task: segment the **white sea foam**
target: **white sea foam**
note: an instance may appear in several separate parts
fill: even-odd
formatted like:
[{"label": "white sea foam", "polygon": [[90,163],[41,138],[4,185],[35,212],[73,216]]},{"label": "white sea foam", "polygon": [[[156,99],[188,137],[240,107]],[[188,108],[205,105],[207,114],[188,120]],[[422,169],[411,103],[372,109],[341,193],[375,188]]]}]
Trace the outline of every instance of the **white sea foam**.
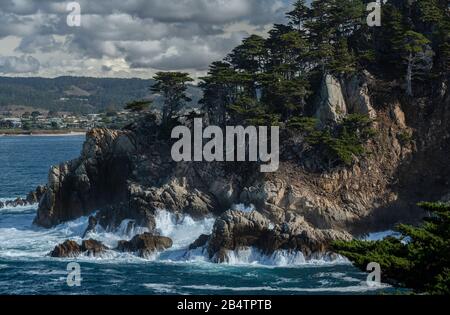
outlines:
[{"label": "white sea foam", "polygon": [[[100,241],[104,244],[110,248],[115,248],[120,240],[131,240],[135,236],[149,231],[149,229],[144,227],[140,227],[135,225],[133,220],[126,219],[122,221],[118,228],[113,229],[109,228],[105,229],[98,225],[96,226],[95,230],[88,233],[84,238],[91,238]],[[87,222],[83,229],[85,230],[87,227]]]},{"label": "white sea foam", "polygon": [[157,293],[175,293],[176,291],[176,290],[174,285],[158,283],[147,283],[143,286],[154,291]]},{"label": "white sea foam", "polygon": [[2,219],[0,223],[0,257],[20,257],[29,258],[43,257],[58,244],[67,239],[72,239],[76,241],[82,241],[80,236],[87,225],[87,218],[83,218],[60,225],[52,229],[44,229],[32,225],[32,221],[35,215],[35,211],[18,214],[8,213],[2,213]]},{"label": "white sea foam", "polygon": [[319,255],[314,255],[311,257],[305,258],[302,252],[298,251],[279,250],[270,255],[266,255],[259,250],[251,247],[232,251],[227,251],[227,262],[224,264],[237,265],[261,265],[266,266],[289,267],[313,265],[349,264],[348,260],[338,255],[329,254]]},{"label": "white sea foam", "polygon": [[[6,206],[2,208],[0,208],[0,213],[14,213],[27,212],[33,210],[34,210],[37,208],[37,204],[30,204],[32,205],[16,206],[17,207],[10,206]],[[4,198],[0,198],[0,202],[4,203],[7,201],[12,201],[12,199]]]},{"label": "white sea foam", "polygon": [[215,219],[211,217],[196,221],[189,216],[178,216],[165,210],[159,210],[156,215],[156,230],[163,236],[170,237],[173,241],[173,245],[172,249],[178,250],[179,249],[185,249],[201,235],[204,234],[211,234]]}]

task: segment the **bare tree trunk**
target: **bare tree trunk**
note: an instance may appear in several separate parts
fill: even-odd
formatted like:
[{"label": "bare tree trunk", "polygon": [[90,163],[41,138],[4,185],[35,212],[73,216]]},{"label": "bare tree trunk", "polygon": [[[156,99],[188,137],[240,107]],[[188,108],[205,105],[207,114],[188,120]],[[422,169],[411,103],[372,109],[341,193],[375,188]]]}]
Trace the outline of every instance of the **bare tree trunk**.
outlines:
[{"label": "bare tree trunk", "polygon": [[410,53],[408,59],[407,78],[406,76],[407,86],[407,92],[406,90],[407,95],[411,97],[413,96],[412,85],[412,76],[413,58],[412,53]]}]

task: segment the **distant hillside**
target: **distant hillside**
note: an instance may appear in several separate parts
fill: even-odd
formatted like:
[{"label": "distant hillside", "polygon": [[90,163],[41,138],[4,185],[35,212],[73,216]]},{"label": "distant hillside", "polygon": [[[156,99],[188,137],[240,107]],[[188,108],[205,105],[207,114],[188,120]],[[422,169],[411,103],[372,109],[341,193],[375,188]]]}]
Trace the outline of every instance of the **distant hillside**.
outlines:
[{"label": "distant hillside", "polygon": [[[29,106],[35,108],[80,113],[92,113],[104,111],[108,109],[119,109],[123,108],[125,104],[131,101],[152,97],[149,88],[153,84],[154,80],[130,79],[104,78],[76,77],[65,76],[53,79],[43,78],[22,78],[0,77],[0,108],[12,105]],[[201,96],[201,90],[194,86],[190,86],[189,92],[193,100],[191,104],[196,105]],[[161,100],[156,96],[155,101],[156,106],[161,105]]]}]

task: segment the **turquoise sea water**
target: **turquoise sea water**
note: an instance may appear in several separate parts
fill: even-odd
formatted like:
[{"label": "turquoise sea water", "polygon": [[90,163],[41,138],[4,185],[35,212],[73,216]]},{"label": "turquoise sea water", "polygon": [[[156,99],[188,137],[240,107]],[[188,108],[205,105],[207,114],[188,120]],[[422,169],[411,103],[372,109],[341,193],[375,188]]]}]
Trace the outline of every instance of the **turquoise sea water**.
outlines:
[{"label": "turquoise sea water", "polygon": [[[230,263],[219,265],[210,263],[201,250],[187,252],[186,247],[201,234],[207,233],[212,229],[213,217],[196,222],[187,216],[178,222],[168,211],[161,211],[157,217],[157,227],[163,235],[171,237],[174,241],[174,247],[169,251],[144,260],[128,254],[107,253],[103,258],[82,257],[76,260],[56,259],[45,256],[55,245],[69,238],[79,241],[87,223],[87,218],[81,218],[48,230],[32,226],[37,206],[22,207],[0,209],[0,294],[270,294],[373,294],[394,292],[393,287],[369,287],[366,282],[366,274],[360,272],[343,259],[329,261],[320,258],[306,262],[301,254],[280,252],[273,256],[267,257],[251,249],[230,254]],[[48,170],[51,165],[79,156],[84,136],[60,136],[42,137],[20,136],[16,137],[0,137],[0,200],[23,197],[37,185],[46,183]],[[137,229],[126,233],[127,221],[122,228],[114,231],[101,231],[89,236],[98,239],[112,247],[121,239],[128,239],[143,230]],[[80,287],[68,287],[67,282],[67,264],[73,261],[80,263],[82,281]]]}]

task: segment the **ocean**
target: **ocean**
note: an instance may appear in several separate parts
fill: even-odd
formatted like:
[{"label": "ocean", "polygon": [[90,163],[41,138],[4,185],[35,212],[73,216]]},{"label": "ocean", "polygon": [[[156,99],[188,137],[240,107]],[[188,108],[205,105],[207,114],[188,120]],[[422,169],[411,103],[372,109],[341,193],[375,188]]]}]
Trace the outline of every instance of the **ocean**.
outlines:
[{"label": "ocean", "polygon": [[[69,238],[79,242],[87,224],[87,217],[63,224],[51,229],[44,229],[31,225],[38,205],[20,207],[0,209],[0,294],[105,294],[109,295],[126,294],[234,294],[268,295],[285,294],[375,294],[396,292],[395,288],[384,285],[373,287],[366,284],[367,275],[354,268],[344,257],[331,261],[324,258],[306,261],[300,253],[278,252],[269,257],[253,249],[230,253],[230,262],[226,264],[210,263],[202,249],[188,252],[187,246],[200,235],[210,233],[214,222],[211,217],[197,222],[188,216],[177,222],[168,210],[157,213],[157,227],[160,233],[173,239],[175,245],[169,251],[144,259],[128,254],[109,252],[100,258],[82,257],[75,259],[59,259],[46,256],[55,246]],[[13,136],[0,138],[0,201],[24,196],[38,185],[46,183],[49,166],[78,157],[85,136]],[[113,248],[120,239],[129,239],[144,229],[127,230],[126,220],[119,229],[112,231],[99,230],[88,236],[99,240]],[[80,286],[69,286],[67,266],[71,261],[80,264]]]}]

